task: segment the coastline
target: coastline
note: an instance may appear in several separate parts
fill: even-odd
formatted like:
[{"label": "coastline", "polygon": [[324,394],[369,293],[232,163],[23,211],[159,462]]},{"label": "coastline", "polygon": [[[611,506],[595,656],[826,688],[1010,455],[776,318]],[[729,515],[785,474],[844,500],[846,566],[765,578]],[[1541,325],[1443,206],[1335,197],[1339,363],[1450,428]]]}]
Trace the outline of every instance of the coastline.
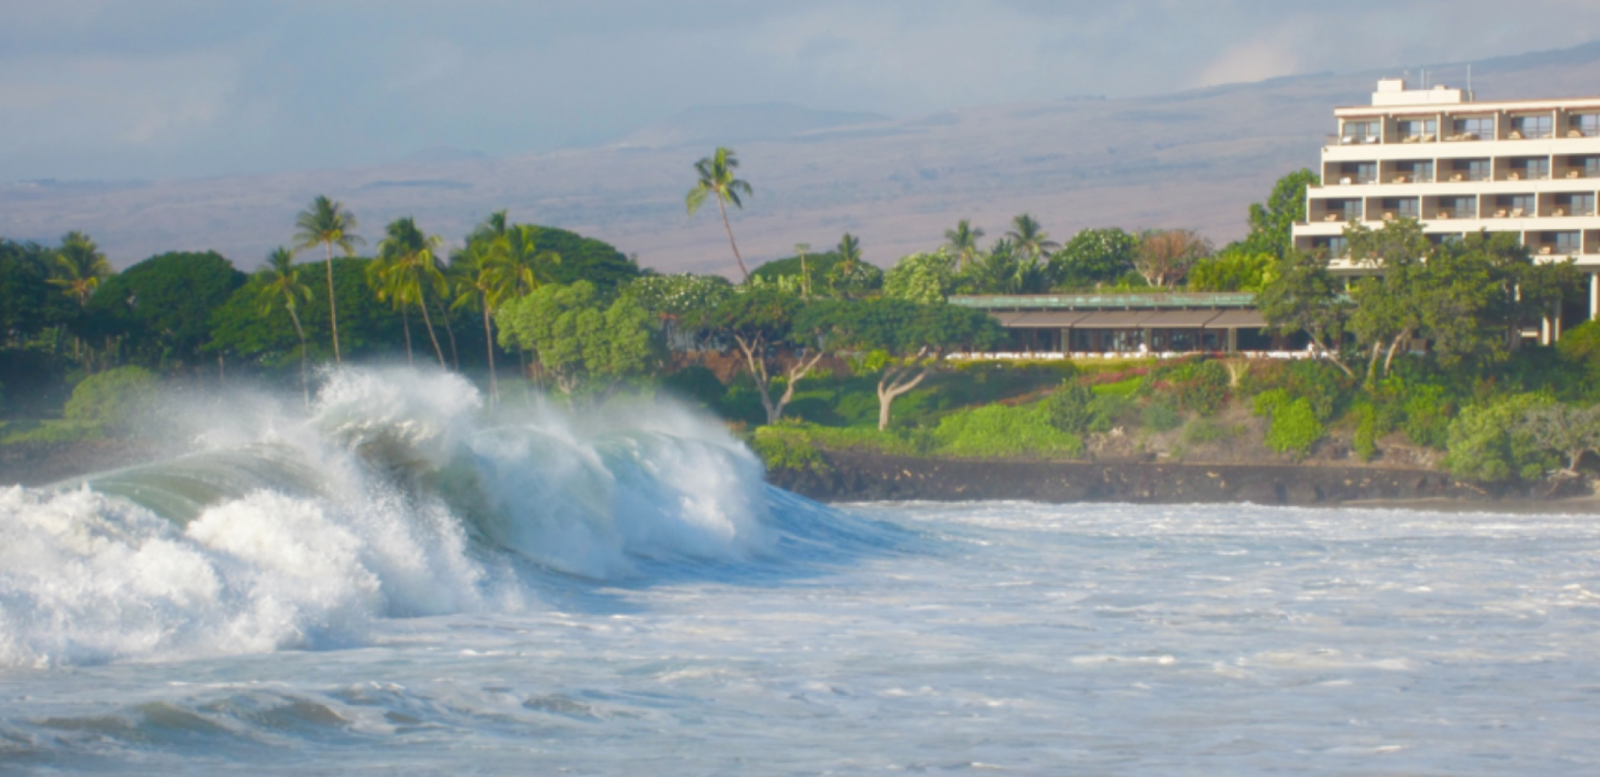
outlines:
[{"label": "coastline", "polygon": [[1455,511],[1600,513],[1600,499],[1591,494],[1586,483],[1575,481],[1548,491],[1491,493],[1432,469],[1388,467],[1194,462],[973,460],[916,458],[857,451],[819,450],[825,467],[805,470],[780,469],[768,473],[768,482],[820,502],[1021,500],[1054,503],[1113,502],[1140,504],[1251,504],[1314,507],[1386,508]]},{"label": "coastline", "polygon": [[[1111,502],[1154,505],[1233,504],[1423,510],[1443,512],[1554,513],[1600,514],[1600,498],[1583,482],[1571,481],[1555,491],[1490,493],[1436,470],[1416,467],[1347,466],[1323,464],[1160,462],[1123,460],[1073,461],[942,459],[892,455],[863,451],[818,449],[824,465],[820,470],[775,469],[767,473],[768,483],[820,502],[920,501],[949,502],[1021,500],[1054,503]],[[170,453],[143,441],[101,440],[71,443],[35,443],[0,446],[0,486],[38,487],[90,473],[152,461]]]}]

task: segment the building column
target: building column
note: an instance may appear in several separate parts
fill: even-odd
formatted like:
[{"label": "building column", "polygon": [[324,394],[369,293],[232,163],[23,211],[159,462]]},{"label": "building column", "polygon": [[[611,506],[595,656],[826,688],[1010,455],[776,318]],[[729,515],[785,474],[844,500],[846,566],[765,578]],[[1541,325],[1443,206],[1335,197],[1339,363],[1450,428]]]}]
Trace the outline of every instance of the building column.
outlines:
[{"label": "building column", "polygon": [[1541,317],[1540,340],[1539,338],[1540,345],[1547,346],[1551,344],[1551,321],[1548,315]]},{"label": "building column", "polygon": [[1590,321],[1600,318],[1600,271],[1591,273],[1590,288]]},{"label": "building column", "polygon": [[1231,354],[1238,352],[1238,329],[1235,327],[1231,327],[1225,330],[1227,339],[1226,348],[1227,352]]}]

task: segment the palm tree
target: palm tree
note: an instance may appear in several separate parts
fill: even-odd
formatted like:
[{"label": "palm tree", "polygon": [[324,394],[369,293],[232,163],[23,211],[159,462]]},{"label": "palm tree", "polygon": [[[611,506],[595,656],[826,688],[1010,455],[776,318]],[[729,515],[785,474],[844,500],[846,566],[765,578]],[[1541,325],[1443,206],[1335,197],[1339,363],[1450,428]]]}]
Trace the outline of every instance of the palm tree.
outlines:
[{"label": "palm tree", "polygon": [[353,233],[357,227],[356,218],[339,203],[319,194],[309,208],[296,215],[295,249],[302,250],[321,244],[325,246],[330,316],[335,364],[342,363],[339,341],[332,260],[332,247],[338,245],[347,257],[353,255],[355,246],[364,244],[364,240]]},{"label": "palm tree", "polygon": [[81,231],[71,231],[62,237],[62,246],[53,256],[55,276],[49,283],[62,287],[65,293],[83,307],[103,279],[112,274],[113,270],[93,240]]},{"label": "palm tree", "polygon": [[796,253],[800,260],[801,264],[802,294],[804,299],[810,299],[811,293],[811,279],[808,268],[807,255],[811,248],[810,244],[806,243],[798,243],[794,245]]},{"label": "palm tree", "polygon": [[515,224],[506,228],[504,232],[490,244],[491,260],[501,266],[512,282],[512,293],[518,296],[525,296],[541,286],[554,280],[554,267],[562,262],[559,253],[540,248],[539,243],[540,227],[528,224]]},{"label": "palm tree", "polygon": [[1034,260],[1060,247],[1060,243],[1048,239],[1048,234],[1042,231],[1039,223],[1028,214],[1024,213],[1013,218],[1013,230],[1008,231],[1007,236],[1013,241],[1015,249]]},{"label": "palm tree", "polygon": [[860,239],[848,233],[844,233],[839,243],[834,249],[839,259],[833,270],[833,274],[835,282],[835,291],[842,291],[847,295],[851,283],[855,278],[861,259]]},{"label": "palm tree", "polygon": [[711,156],[700,159],[695,165],[700,179],[686,195],[687,211],[691,216],[697,212],[708,196],[715,196],[735,258],[744,280],[747,284],[750,277],[734,240],[726,211],[726,202],[742,209],[741,195],[750,197],[752,190],[748,183],[733,176],[738,164],[732,149],[719,146]]},{"label": "palm tree", "polygon": [[451,288],[455,295],[451,308],[475,308],[481,312],[485,334],[490,379],[489,386],[490,404],[498,404],[499,396],[494,350],[495,344],[491,318],[506,298],[514,293],[518,281],[508,264],[496,261],[492,243],[482,241],[474,242],[469,240],[467,247],[452,258],[450,269]]},{"label": "palm tree", "polygon": [[972,227],[967,219],[961,219],[955,229],[944,231],[947,244],[956,255],[958,260],[958,271],[965,271],[969,265],[977,261],[983,254],[977,243],[985,234],[981,228]]},{"label": "palm tree", "polygon": [[428,293],[431,288],[436,294],[444,291],[445,279],[433,252],[441,241],[437,236],[427,236],[416,226],[413,217],[403,217],[385,226],[385,237],[380,243],[375,273],[380,296],[393,299],[397,306],[417,305],[421,309],[427,330],[441,366],[446,366],[444,355],[432,324],[428,308]]},{"label": "palm tree", "polygon": [[[64,293],[84,308],[102,280],[113,273],[111,266],[92,239],[81,231],[71,231],[62,237],[62,246],[53,256],[53,276],[48,282],[62,288]],[[74,359],[80,358],[82,350],[82,340],[75,334],[73,340]]]},{"label": "palm tree", "polygon": [[293,251],[280,246],[269,255],[268,264],[257,273],[261,283],[258,300],[262,314],[268,314],[280,304],[287,309],[300,342],[300,372],[304,404],[309,408],[309,393],[307,373],[307,346],[305,333],[297,313],[297,306],[301,299],[308,301],[312,298],[312,289],[300,280],[300,269],[293,266]]}]

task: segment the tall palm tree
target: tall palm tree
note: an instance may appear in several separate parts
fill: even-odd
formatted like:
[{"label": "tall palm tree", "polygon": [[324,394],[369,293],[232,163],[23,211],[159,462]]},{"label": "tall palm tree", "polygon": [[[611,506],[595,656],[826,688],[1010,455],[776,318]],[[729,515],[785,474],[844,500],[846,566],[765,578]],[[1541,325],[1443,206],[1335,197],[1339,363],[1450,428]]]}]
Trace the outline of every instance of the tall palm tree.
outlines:
[{"label": "tall palm tree", "polygon": [[835,291],[848,295],[850,284],[854,280],[861,261],[861,247],[859,238],[844,232],[839,243],[834,250],[839,259],[833,270],[835,286]]},{"label": "tall palm tree", "polygon": [[[62,288],[64,293],[84,308],[102,280],[113,273],[111,266],[92,239],[81,231],[71,231],[62,237],[62,246],[53,256],[52,277],[48,282]],[[81,337],[73,335],[73,357],[79,359],[83,351]]]},{"label": "tall palm tree", "polygon": [[381,296],[387,296],[400,306],[416,304],[421,310],[429,336],[441,366],[446,366],[444,355],[431,321],[428,303],[429,290],[437,294],[444,292],[445,280],[434,252],[441,241],[438,237],[426,235],[416,226],[413,217],[403,217],[385,226],[385,237],[380,243],[376,274]]},{"label": "tall palm tree", "polygon": [[709,196],[715,196],[735,258],[744,280],[747,284],[750,276],[733,238],[725,204],[729,202],[742,209],[741,195],[750,197],[752,190],[748,183],[734,177],[734,171],[739,164],[732,149],[719,146],[711,156],[700,159],[695,165],[700,179],[686,195],[686,204],[689,215],[693,216]]},{"label": "tall palm tree", "polygon": [[961,219],[955,229],[945,230],[945,237],[950,248],[956,255],[958,262],[958,271],[964,271],[983,255],[978,243],[985,233],[983,229],[972,227],[967,219]]},{"label": "tall palm tree", "polygon": [[558,253],[540,247],[540,227],[528,224],[515,224],[510,226],[490,244],[490,258],[511,278],[513,295],[525,296],[541,286],[554,281],[554,268],[563,261]]},{"label": "tall palm tree", "polygon": [[452,256],[449,274],[451,289],[456,297],[450,307],[476,309],[482,313],[490,378],[489,385],[490,404],[498,404],[499,396],[495,357],[495,341],[491,318],[503,302],[515,292],[517,279],[510,265],[496,261],[492,243],[469,240],[466,248]]},{"label": "tall palm tree", "polygon": [[1049,239],[1048,234],[1041,230],[1040,225],[1031,215],[1024,213],[1013,218],[1013,229],[1008,231],[1007,236],[1013,241],[1015,249],[1036,261],[1043,255],[1060,248],[1060,244]]},{"label": "tall palm tree", "polygon": [[346,256],[353,255],[355,246],[364,244],[364,240],[354,233],[357,227],[357,219],[339,203],[319,194],[309,208],[296,215],[296,250],[303,250],[321,244],[325,246],[328,290],[333,347],[336,365],[342,362],[339,340],[332,260],[332,247],[338,245]]},{"label": "tall palm tree", "polygon": [[300,269],[293,266],[293,251],[280,246],[269,255],[268,264],[256,273],[261,281],[258,300],[262,314],[267,314],[280,305],[288,311],[300,342],[300,373],[304,403],[308,409],[310,404],[307,372],[307,345],[305,333],[297,313],[298,304],[302,299],[309,301],[312,296],[312,289],[300,279]]}]

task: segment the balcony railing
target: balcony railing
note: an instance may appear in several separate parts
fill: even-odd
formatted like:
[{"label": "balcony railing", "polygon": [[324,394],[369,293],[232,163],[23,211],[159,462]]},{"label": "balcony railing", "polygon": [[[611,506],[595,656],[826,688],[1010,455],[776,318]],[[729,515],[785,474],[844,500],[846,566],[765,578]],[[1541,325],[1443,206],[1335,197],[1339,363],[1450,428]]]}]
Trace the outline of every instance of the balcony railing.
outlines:
[{"label": "balcony railing", "polygon": [[1552,137],[1552,131],[1547,128],[1514,128],[1508,132],[1507,139],[1514,140],[1518,140],[1547,139]]},{"label": "balcony railing", "polygon": [[1442,220],[1455,219],[1473,219],[1477,218],[1477,213],[1475,209],[1457,208],[1441,208],[1436,210],[1433,218]]},{"label": "balcony railing", "polygon": [[1516,181],[1521,180],[1544,180],[1549,178],[1549,171],[1545,169],[1531,168],[1518,168],[1508,170],[1502,180]]},{"label": "balcony railing", "polygon": [[1477,182],[1490,180],[1490,174],[1486,172],[1466,170],[1454,170],[1447,172],[1445,182]]},{"label": "balcony railing", "polygon": [[1600,126],[1591,127],[1571,126],[1565,134],[1567,138],[1600,137]]}]

